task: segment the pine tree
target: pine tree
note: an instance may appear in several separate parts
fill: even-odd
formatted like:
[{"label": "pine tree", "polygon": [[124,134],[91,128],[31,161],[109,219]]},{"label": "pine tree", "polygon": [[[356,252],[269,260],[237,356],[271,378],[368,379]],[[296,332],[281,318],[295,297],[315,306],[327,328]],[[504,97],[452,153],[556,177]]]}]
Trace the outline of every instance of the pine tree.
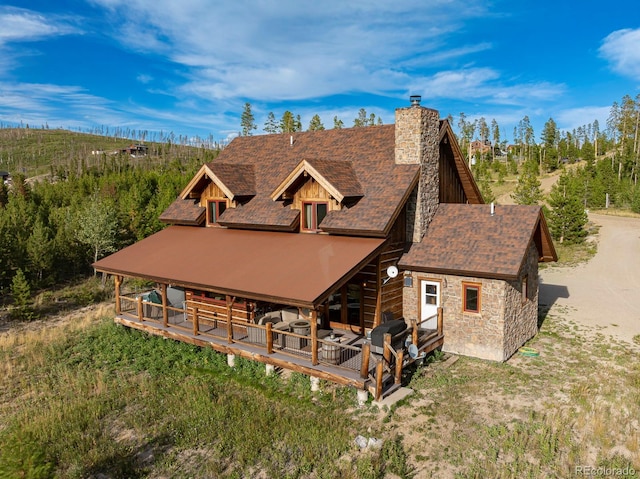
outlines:
[{"label": "pine tree", "polygon": [[275,118],[275,116],[273,112],[269,112],[266,122],[265,121],[264,131],[269,134],[274,134],[278,132],[278,124]]},{"label": "pine tree", "polygon": [[353,126],[356,127],[361,127],[368,126],[369,122],[367,117],[367,113],[365,109],[364,108],[360,108],[359,112],[358,117],[354,119],[354,123]]},{"label": "pine tree", "polygon": [[241,136],[250,136],[253,134],[253,130],[257,129],[255,122],[254,116],[252,112],[250,103],[246,102],[244,108],[241,118]]},{"label": "pine tree", "polygon": [[496,197],[492,190],[487,176],[484,176],[479,183],[479,188],[485,203],[491,203],[496,201]]},{"label": "pine tree", "polygon": [[561,243],[578,243],[583,241],[587,234],[585,227],[587,223],[588,219],[587,215],[580,199],[572,182],[572,178],[565,172],[559,178],[557,182],[553,186],[549,198],[549,203],[552,209],[549,215],[549,225],[552,236]]},{"label": "pine tree", "polygon": [[308,131],[317,131],[324,130],[325,128],[319,116],[320,115],[315,114],[312,118],[309,124],[309,125]]},{"label": "pine tree", "polygon": [[336,116],[335,115],[333,120],[334,124],[334,129],[342,129],[344,126],[344,122]]},{"label": "pine tree", "polygon": [[27,254],[31,265],[36,274],[38,282],[42,281],[44,273],[48,271],[52,267],[53,263],[52,248],[53,242],[50,236],[49,230],[39,218],[35,224],[26,244]]},{"label": "pine tree", "polygon": [[298,126],[298,122],[294,116],[291,112],[287,110],[284,113],[280,121],[280,125],[279,126],[280,132],[285,133],[290,133],[298,131],[297,126]]},{"label": "pine tree", "polygon": [[522,172],[518,179],[518,183],[514,191],[511,196],[517,204],[526,205],[536,205],[542,199],[543,195],[541,189],[541,184],[537,176],[538,166],[536,162],[532,160],[524,163]]},{"label": "pine tree", "polygon": [[11,294],[13,301],[14,308],[11,314],[14,318],[22,320],[30,320],[36,318],[31,306],[31,292],[30,287],[22,270],[18,269],[11,283]]}]

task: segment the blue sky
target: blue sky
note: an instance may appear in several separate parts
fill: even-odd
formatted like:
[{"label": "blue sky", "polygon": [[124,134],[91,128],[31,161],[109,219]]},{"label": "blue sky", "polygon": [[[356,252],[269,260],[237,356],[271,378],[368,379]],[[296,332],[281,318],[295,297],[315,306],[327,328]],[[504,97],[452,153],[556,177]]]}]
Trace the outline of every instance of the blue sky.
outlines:
[{"label": "blue sky", "polygon": [[598,120],[603,130],[612,104],[626,94],[636,97],[640,88],[640,9],[635,1],[582,1],[382,0],[228,0],[0,0],[0,122],[87,129],[102,125],[227,140],[239,131],[244,102],[251,102],[260,134],[270,110],[279,119],[286,109],[301,116],[305,130],[313,114],[319,114],[326,127],[331,128],[336,115],[351,127],[360,107],[382,118],[385,124],[394,122],[394,108],[408,105],[409,94],[422,94],[422,104],[439,110],[442,118],[452,114],[456,131],[460,111],[472,119],[484,116],[488,123],[495,118],[509,141],[516,123],[528,114],[538,140],[544,123],[552,116],[561,130],[572,129]]}]

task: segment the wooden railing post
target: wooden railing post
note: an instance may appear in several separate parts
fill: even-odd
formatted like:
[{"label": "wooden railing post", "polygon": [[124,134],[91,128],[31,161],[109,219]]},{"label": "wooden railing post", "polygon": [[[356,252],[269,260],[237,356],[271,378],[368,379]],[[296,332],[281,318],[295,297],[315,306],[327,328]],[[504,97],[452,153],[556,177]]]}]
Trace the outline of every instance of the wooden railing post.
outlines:
[{"label": "wooden railing post", "polygon": [[437,331],[439,336],[443,335],[443,308],[438,306],[437,311]]},{"label": "wooden railing post", "polygon": [[272,354],[273,352],[273,340],[272,323],[268,321],[265,325],[266,345],[268,354]]},{"label": "wooden railing post", "polygon": [[368,378],[369,365],[370,355],[370,342],[365,342],[362,346],[362,359],[361,366],[360,377],[364,379]]},{"label": "wooden railing post", "polygon": [[168,312],[167,307],[168,303],[167,298],[167,285],[163,283],[161,286],[162,297],[163,319],[163,323],[164,327],[168,327],[169,323],[168,318]]},{"label": "wooden railing post", "polygon": [[411,320],[412,332],[412,343],[416,346],[418,346],[419,337],[418,330],[417,321],[415,320]]},{"label": "wooden railing post", "polygon": [[311,332],[312,354],[312,365],[318,365],[319,362],[318,357],[318,348],[317,325],[317,314],[315,309],[311,311],[311,316],[310,320],[311,324]]},{"label": "wooden railing post", "polygon": [[233,298],[229,295],[226,296],[227,318],[227,339],[229,344],[233,344],[233,335],[232,314],[233,304],[235,300],[235,297]]},{"label": "wooden railing post", "polygon": [[391,339],[392,337],[390,333],[385,333],[383,337],[383,357],[387,364],[390,364],[391,360]]},{"label": "wooden railing post", "polygon": [[402,376],[403,358],[404,353],[403,350],[399,350],[396,357],[395,374],[395,381],[394,379],[395,384],[400,384]]},{"label": "wooden railing post", "polygon": [[381,255],[378,255],[376,263],[376,298],[375,309],[374,322],[373,324],[374,328],[381,324],[382,312],[382,287],[381,260]]},{"label": "wooden railing post", "polygon": [[142,296],[138,296],[137,301],[137,307],[138,319],[142,322],[144,321],[143,310]]},{"label": "wooden railing post", "polygon": [[193,308],[193,335],[195,336],[199,335],[199,308],[194,303]]},{"label": "wooden railing post", "polygon": [[122,276],[117,275],[114,277],[115,289],[116,311],[116,315],[120,315],[121,313],[121,299],[120,301],[121,290]]},{"label": "wooden railing post", "polygon": [[380,398],[382,393],[383,375],[384,374],[383,367],[383,363],[384,362],[380,361],[377,363],[376,370],[376,382],[375,395],[375,399],[377,402]]}]

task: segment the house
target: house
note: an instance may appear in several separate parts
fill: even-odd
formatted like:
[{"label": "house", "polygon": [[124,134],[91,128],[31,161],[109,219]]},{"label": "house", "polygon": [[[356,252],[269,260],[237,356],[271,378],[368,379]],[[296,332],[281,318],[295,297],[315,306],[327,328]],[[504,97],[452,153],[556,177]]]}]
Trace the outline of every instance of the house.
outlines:
[{"label": "house", "polygon": [[5,171],[0,171],[0,181],[2,181],[5,183],[6,183],[10,180],[11,176],[10,176],[9,172]]},{"label": "house", "polygon": [[129,154],[132,158],[142,157],[146,156],[148,152],[148,148],[146,145],[138,144],[134,144],[119,150],[119,154]]},{"label": "house", "polygon": [[469,155],[473,157],[476,153],[483,154],[490,153],[492,148],[491,142],[488,140],[480,141],[482,140],[475,140],[469,144]]},{"label": "house", "polygon": [[[160,218],[169,227],[94,264],[96,269],[115,276],[117,323],[227,353],[231,364],[237,355],[266,363],[268,368],[281,367],[374,393],[377,398],[396,387],[406,366],[434,348],[502,361],[537,332],[538,262],[557,259],[540,207],[485,205],[447,120],[440,120],[437,111],[420,106],[420,98],[412,97],[412,106],[397,109],[395,125],[242,137],[234,139],[213,162],[204,164]],[[156,282],[156,288],[143,294],[123,291],[124,278],[142,278]]]}]

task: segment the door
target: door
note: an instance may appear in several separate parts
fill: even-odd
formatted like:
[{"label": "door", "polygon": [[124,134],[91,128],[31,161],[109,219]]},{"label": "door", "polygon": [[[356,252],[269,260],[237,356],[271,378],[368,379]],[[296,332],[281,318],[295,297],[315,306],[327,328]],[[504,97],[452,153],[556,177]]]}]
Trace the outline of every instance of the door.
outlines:
[{"label": "door", "polygon": [[440,282],[436,281],[421,280],[421,322],[420,327],[427,329],[437,329],[437,310],[440,305]]}]

